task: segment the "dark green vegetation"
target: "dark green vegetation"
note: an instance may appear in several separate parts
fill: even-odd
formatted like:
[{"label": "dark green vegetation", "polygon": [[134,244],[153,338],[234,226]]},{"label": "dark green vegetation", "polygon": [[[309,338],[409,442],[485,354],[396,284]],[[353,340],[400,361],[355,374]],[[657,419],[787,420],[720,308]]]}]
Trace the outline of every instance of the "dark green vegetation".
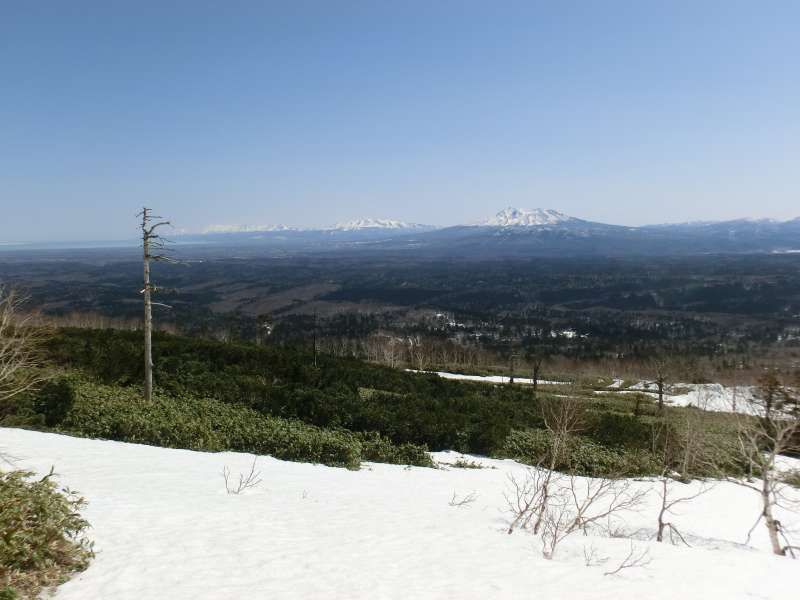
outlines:
[{"label": "dark green vegetation", "polygon": [[[74,329],[61,331],[46,344],[47,362],[61,373],[41,390],[5,408],[4,423],[48,428],[80,435],[174,447],[210,450],[232,450],[269,454],[280,458],[356,468],[361,460],[430,466],[426,450],[454,449],[462,452],[515,458],[534,465],[548,453],[549,434],[545,429],[542,402],[559,402],[559,398],[521,386],[477,384],[445,380],[433,375],[413,374],[356,360],[319,355],[315,367],[313,355],[301,349],[220,342],[158,334],[154,342],[158,396],[153,404],[142,403],[139,385],[142,376],[141,335],[134,332]],[[557,391],[580,399],[581,411],[570,464],[558,466],[578,473],[612,475],[659,473],[659,439],[675,428],[686,410],[668,409],[661,414],[649,398],[637,403],[633,394],[622,398],[594,394],[592,388],[560,387]],[[724,431],[724,417],[709,416],[719,425]]]},{"label": "dark green vegetation", "polygon": [[307,461],[357,469],[361,459],[360,446],[355,437],[344,433],[324,430],[298,422],[267,416],[240,406],[184,394],[174,396],[162,395],[150,403],[142,402],[139,389],[98,384],[75,378],[63,378],[52,383],[39,394],[40,404],[34,406],[44,417],[45,423],[62,431],[95,438],[114,439],[166,447],[216,451],[229,450],[269,454],[284,460]]},{"label": "dark green vegetation", "polygon": [[[369,357],[356,343],[377,332],[404,337],[422,335],[491,354],[492,363],[506,365],[510,354],[544,353],[552,356],[590,361],[611,358],[622,363],[645,360],[655,352],[703,359],[720,371],[757,360],[796,362],[800,339],[800,255],[746,255],[628,258],[522,258],[490,260],[425,260],[413,257],[322,254],[236,258],[207,247],[179,247],[178,256],[199,260],[188,265],[156,265],[153,279],[166,289],[160,299],[174,307],[172,311],[156,310],[156,324],[188,334],[221,339],[310,346],[315,335],[321,346]],[[31,292],[33,302],[54,317],[87,319],[116,318],[115,326],[139,323],[141,266],[136,253],[89,251],[53,254],[0,254],[0,280]]]},{"label": "dark green vegetation", "polygon": [[53,473],[35,480],[32,473],[21,471],[0,473],[0,600],[37,599],[41,589],[63,583],[71,573],[85,569],[93,555],[91,544],[82,537],[89,524],[79,516],[79,511],[84,505],[84,500],[68,490],[60,490],[53,480]]}]

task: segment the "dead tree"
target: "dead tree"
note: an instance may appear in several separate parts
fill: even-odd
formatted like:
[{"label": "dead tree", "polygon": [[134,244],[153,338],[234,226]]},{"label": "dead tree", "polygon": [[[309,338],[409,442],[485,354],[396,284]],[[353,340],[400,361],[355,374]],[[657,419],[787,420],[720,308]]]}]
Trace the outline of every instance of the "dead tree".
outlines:
[{"label": "dead tree", "polygon": [[509,534],[519,527],[525,528],[533,521],[533,533],[538,534],[543,526],[552,498],[552,490],[562,477],[556,470],[559,465],[566,461],[572,436],[576,435],[583,427],[584,408],[580,401],[572,398],[546,399],[541,402],[542,417],[550,438],[550,446],[545,455],[540,457],[536,469],[529,470],[524,481],[516,481],[512,476],[511,481],[514,491],[514,498],[506,498],[513,516],[512,522],[508,530]]},{"label": "dead tree", "polygon": [[545,361],[545,355],[542,353],[537,351],[528,354],[527,358],[532,370],[532,388],[535,394],[537,392],[539,380],[541,376],[541,371]]},{"label": "dead tree", "polygon": [[676,485],[688,483],[693,472],[700,466],[709,466],[703,445],[703,439],[707,433],[700,418],[702,414],[695,411],[687,410],[682,412],[682,419],[674,423],[672,427],[661,425],[653,429],[652,451],[654,455],[660,456],[661,468],[658,493],[660,498],[657,520],[656,541],[663,542],[664,534],[668,532],[672,543],[677,539],[687,546],[689,545],[677,526],[669,519],[679,505],[689,503],[709,491],[712,487],[703,482],[698,491],[684,495],[675,492]]},{"label": "dead tree", "polygon": [[671,478],[668,474],[662,472],[661,481],[661,488],[658,493],[661,499],[657,521],[657,525],[656,542],[663,542],[665,532],[669,532],[670,539],[674,545],[676,537],[686,546],[690,545],[686,540],[676,525],[672,522],[667,520],[669,516],[674,514],[673,511],[678,505],[690,502],[707,492],[710,488],[704,485],[700,490],[692,494],[683,496],[673,496],[672,488],[675,484],[675,480]]},{"label": "dead tree", "polygon": [[526,471],[524,478],[519,479],[511,473],[508,477],[512,490],[512,494],[505,493],[504,495],[512,518],[507,533],[511,534],[516,529],[529,529],[532,520],[536,519],[534,533],[539,533],[544,516],[543,512],[550,499],[549,490],[562,478],[561,474],[547,468],[531,468]]},{"label": "dead tree", "polygon": [[538,533],[543,521],[550,498],[551,485],[556,467],[569,454],[569,445],[573,436],[583,429],[584,408],[579,401],[573,398],[564,398],[562,399],[550,399],[541,403],[544,424],[551,437],[550,457],[546,457],[549,463],[546,476],[544,480],[538,516],[534,526],[534,533]]},{"label": "dead tree", "polygon": [[[637,510],[647,494],[646,490],[637,488],[631,480],[603,478],[596,479],[562,475],[546,469],[529,469],[522,481],[510,475],[509,479],[513,487],[513,495],[505,495],[513,518],[507,533],[512,533],[516,528],[529,529],[535,535],[541,533],[543,556],[549,559],[553,557],[560,542],[580,530],[587,536],[591,528],[598,527],[601,521],[610,521],[622,513]],[[535,520],[533,528],[529,525]]]},{"label": "dead tree", "polygon": [[658,411],[663,413],[664,405],[664,396],[669,379],[671,375],[672,367],[670,360],[662,356],[653,357],[649,362],[649,368],[653,375],[652,384],[656,386],[658,397]]},{"label": "dead tree", "polygon": [[146,402],[152,402],[153,384],[152,332],[152,305],[172,308],[165,304],[152,301],[152,295],[161,289],[151,283],[150,272],[152,262],[177,262],[166,254],[166,245],[168,241],[158,234],[157,230],[161,227],[171,225],[169,221],[163,221],[161,217],[153,215],[151,209],[144,207],[137,216],[141,218],[144,286],[140,293],[143,295],[144,303],[144,359],[145,373],[144,398]]},{"label": "dead tree", "polygon": [[433,353],[433,346],[430,340],[420,335],[416,335],[408,339],[408,344],[409,362],[419,371],[425,371],[428,367],[431,361]]},{"label": "dead tree", "polygon": [[512,353],[509,359],[509,371],[508,384],[513,386],[514,380],[514,373],[518,358],[518,354]]},{"label": "dead tree", "polygon": [[23,314],[22,309],[26,299],[13,290],[0,286],[0,401],[8,400],[31,389],[44,380],[44,375],[36,369],[40,364],[39,348],[45,334],[41,327],[33,327],[31,313]]},{"label": "dead tree", "polygon": [[760,392],[747,402],[747,414],[736,414],[736,428],[737,442],[734,460],[742,464],[750,475],[750,479],[727,478],[727,480],[752,490],[759,495],[761,502],[761,513],[748,534],[748,539],[759,522],[763,521],[767,529],[773,553],[782,556],[790,555],[794,557],[798,547],[791,544],[775,512],[776,507],[796,511],[797,505],[786,494],[787,485],[783,481],[777,465],[778,457],[783,454],[800,452],[800,401],[796,387],[791,388],[782,384],[773,372],[762,379]]},{"label": "dead tree", "polygon": [[567,494],[571,504],[572,513],[574,517],[568,528],[568,534],[581,529],[586,536],[590,527],[603,520],[607,520],[619,513],[636,510],[643,502],[647,494],[646,490],[638,489],[630,479],[592,478],[581,478],[574,476],[569,477],[569,486],[564,488],[563,492]]}]

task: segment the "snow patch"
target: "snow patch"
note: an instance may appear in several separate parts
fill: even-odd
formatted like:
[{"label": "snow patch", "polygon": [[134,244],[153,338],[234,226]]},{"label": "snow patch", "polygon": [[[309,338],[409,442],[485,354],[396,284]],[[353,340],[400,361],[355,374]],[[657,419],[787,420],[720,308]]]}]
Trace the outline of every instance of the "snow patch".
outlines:
[{"label": "snow patch", "polygon": [[[221,472],[227,465],[233,474],[248,471],[255,457],[236,453],[206,453],[85,439],[13,429],[0,429],[0,449],[16,456],[16,466],[46,474],[53,464],[60,484],[79,490],[89,503],[83,514],[89,520],[97,556],[87,570],[57,589],[56,600],[168,598],[174,600],[261,599],[455,599],[464,600],[548,598],[638,600],[709,600],[752,597],[780,600],[790,597],[800,574],[799,562],[771,555],[764,527],[756,528],[749,547],[742,544],[759,510],[757,494],[732,483],[718,483],[707,493],[682,508],[673,519],[694,546],[690,548],[652,542],[658,507],[657,485],[650,479],[632,483],[650,492],[640,511],[626,515],[624,528],[653,561],[645,568],[627,570],[611,577],[602,574],[620,563],[630,551],[630,541],[599,535],[574,535],[562,543],[553,561],[542,558],[539,539],[520,531],[508,536],[503,492],[508,490],[508,475],[522,475],[524,467],[512,461],[471,457],[490,469],[431,469],[367,463],[359,472],[257,456],[263,484],[240,495],[226,495]],[[591,547],[608,560],[606,566],[586,567],[583,551]],[[798,516],[780,511],[779,516],[787,529],[800,527]],[[449,506],[454,493],[460,497],[473,493],[475,500],[464,506]],[[434,459],[454,463],[462,454],[434,452]],[[701,484],[696,482],[680,487],[683,495],[698,491]]]}]

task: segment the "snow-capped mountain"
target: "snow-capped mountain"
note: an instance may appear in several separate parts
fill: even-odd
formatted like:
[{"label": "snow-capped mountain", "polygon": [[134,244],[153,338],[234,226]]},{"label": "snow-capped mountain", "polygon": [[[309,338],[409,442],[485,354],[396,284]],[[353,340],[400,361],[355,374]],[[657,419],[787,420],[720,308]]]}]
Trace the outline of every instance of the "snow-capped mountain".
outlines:
[{"label": "snow-capped mountain", "polygon": [[282,225],[263,226],[215,225],[208,227],[200,234],[182,236],[184,241],[202,244],[260,247],[281,252],[334,250],[341,251],[411,251],[432,256],[452,256],[489,258],[517,256],[574,256],[675,255],[760,252],[785,253],[800,250],[800,219],[782,222],[763,219],[742,219],[730,221],[656,225],[635,227],[600,223],[569,216],[556,210],[543,208],[525,209],[508,207],[484,222],[436,228],[392,219],[363,218],[341,223],[331,227],[299,228]]},{"label": "snow-capped mountain", "polygon": [[297,228],[281,225],[240,225],[236,224],[230,225],[215,224],[207,227],[200,233],[205,234],[220,234],[243,233],[275,232],[288,231],[298,231]]},{"label": "snow-capped mountain", "polygon": [[411,229],[431,229],[430,227],[415,223],[410,223],[397,220],[368,218],[364,218],[336,224],[332,229],[342,231],[350,231],[366,229],[392,229],[396,230]]},{"label": "snow-capped mountain", "polygon": [[342,222],[330,227],[302,228],[283,225],[262,225],[218,224],[210,225],[199,232],[203,235],[210,234],[233,234],[283,232],[353,232],[365,230],[412,230],[425,231],[433,229],[433,227],[415,223],[410,223],[398,220],[370,218],[363,218],[350,221]]},{"label": "snow-capped mountain", "polygon": [[481,223],[482,226],[497,227],[530,227],[551,226],[563,223],[578,221],[574,218],[552,209],[535,208],[533,209],[522,209],[509,207],[500,211],[493,217]]}]

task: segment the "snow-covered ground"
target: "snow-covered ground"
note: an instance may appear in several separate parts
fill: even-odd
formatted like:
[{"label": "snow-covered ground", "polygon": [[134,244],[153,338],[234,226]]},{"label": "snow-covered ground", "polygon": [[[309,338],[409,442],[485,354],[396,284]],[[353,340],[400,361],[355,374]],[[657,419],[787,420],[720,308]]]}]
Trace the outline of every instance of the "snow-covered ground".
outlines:
[{"label": "snow-covered ground", "polygon": [[[653,491],[641,511],[627,516],[627,530],[637,532],[636,549],[649,551],[652,562],[647,566],[604,576],[630,553],[630,540],[577,535],[565,541],[553,561],[542,558],[539,539],[520,531],[508,536],[503,492],[508,490],[508,475],[524,469],[512,461],[474,459],[492,469],[436,469],[368,464],[358,472],[259,457],[257,465],[264,483],[238,496],[226,494],[221,472],[226,465],[235,474],[248,470],[254,458],[248,454],[195,452],[76,438],[11,429],[0,429],[0,450],[15,456],[17,466],[45,472],[54,464],[61,483],[80,491],[90,502],[84,514],[92,524],[91,536],[96,542],[97,557],[89,569],[58,589],[57,600],[226,599],[430,599],[544,598],[557,599],[786,599],[794,596],[800,571],[800,562],[770,555],[763,527],[757,528],[748,548],[741,544],[759,511],[756,494],[733,484],[721,484],[680,510],[673,519],[692,543],[692,549],[642,540],[654,532],[657,496]],[[583,549],[592,546],[609,561],[603,566],[585,567]],[[449,506],[454,492],[460,497],[474,492],[477,500],[463,507]],[[786,527],[800,528],[798,515],[780,514]],[[438,452],[435,457],[440,463],[454,463],[461,455]],[[653,483],[642,480],[635,485],[650,489]]]},{"label": "snow-covered ground", "polygon": [[[677,383],[669,385],[665,397],[665,402],[675,406],[689,406],[704,407],[708,410],[730,410],[737,402],[742,403],[747,399],[752,399],[754,388],[750,386],[727,387],[720,384],[695,384]],[[405,370],[409,372],[434,374],[445,379],[500,384],[509,383],[509,376],[493,375],[489,376],[479,375],[472,375],[440,371],[422,371],[410,369]],[[642,393],[657,396],[657,388],[655,384],[647,382],[639,382],[623,389],[624,380],[616,378],[605,390],[599,390],[595,393]],[[538,383],[542,385],[569,385],[573,382],[540,379]],[[514,377],[514,384],[533,384],[532,378]]]},{"label": "snow-covered ground", "polygon": [[[728,412],[752,412],[753,408],[751,403],[757,390],[754,386],[734,386],[728,387],[718,383],[704,384],[698,384],[676,383],[667,387],[664,399],[666,404],[674,406],[692,406],[706,410]],[[657,393],[655,384],[640,382],[625,390],[621,390],[615,393],[630,393],[634,391],[648,394],[655,397]]]},{"label": "snow-covered ground", "polygon": [[[405,371],[416,373],[435,374],[444,379],[491,383],[504,384],[509,382],[509,377],[505,376],[488,376],[470,375],[438,371],[423,371],[408,369]],[[572,382],[543,380],[539,379],[538,385],[568,385]],[[533,385],[533,378],[514,377],[514,383]]]},{"label": "snow-covered ground", "polygon": [[[677,383],[669,386],[664,397],[665,403],[672,406],[692,406],[712,411],[735,412],[743,412],[753,410],[747,401],[752,400],[756,389],[752,386],[743,386],[727,387],[717,383],[707,384],[693,384]],[[657,398],[657,388],[655,384],[647,382],[639,382],[627,388],[622,389],[623,379],[615,379],[605,390],[596,390],[596,394],[612,393],[621,394],[643,393]],[[407,369],[407,371],[417,373],[430,373],[446,379],[499,384],[509,383],[508,376],[485,376],[436,371],[420,371]],[[539,380],[539,385],[571,385],[569,381]],[[534,382],[531,378],[514,377],[514,383],[530,385]]]}]

